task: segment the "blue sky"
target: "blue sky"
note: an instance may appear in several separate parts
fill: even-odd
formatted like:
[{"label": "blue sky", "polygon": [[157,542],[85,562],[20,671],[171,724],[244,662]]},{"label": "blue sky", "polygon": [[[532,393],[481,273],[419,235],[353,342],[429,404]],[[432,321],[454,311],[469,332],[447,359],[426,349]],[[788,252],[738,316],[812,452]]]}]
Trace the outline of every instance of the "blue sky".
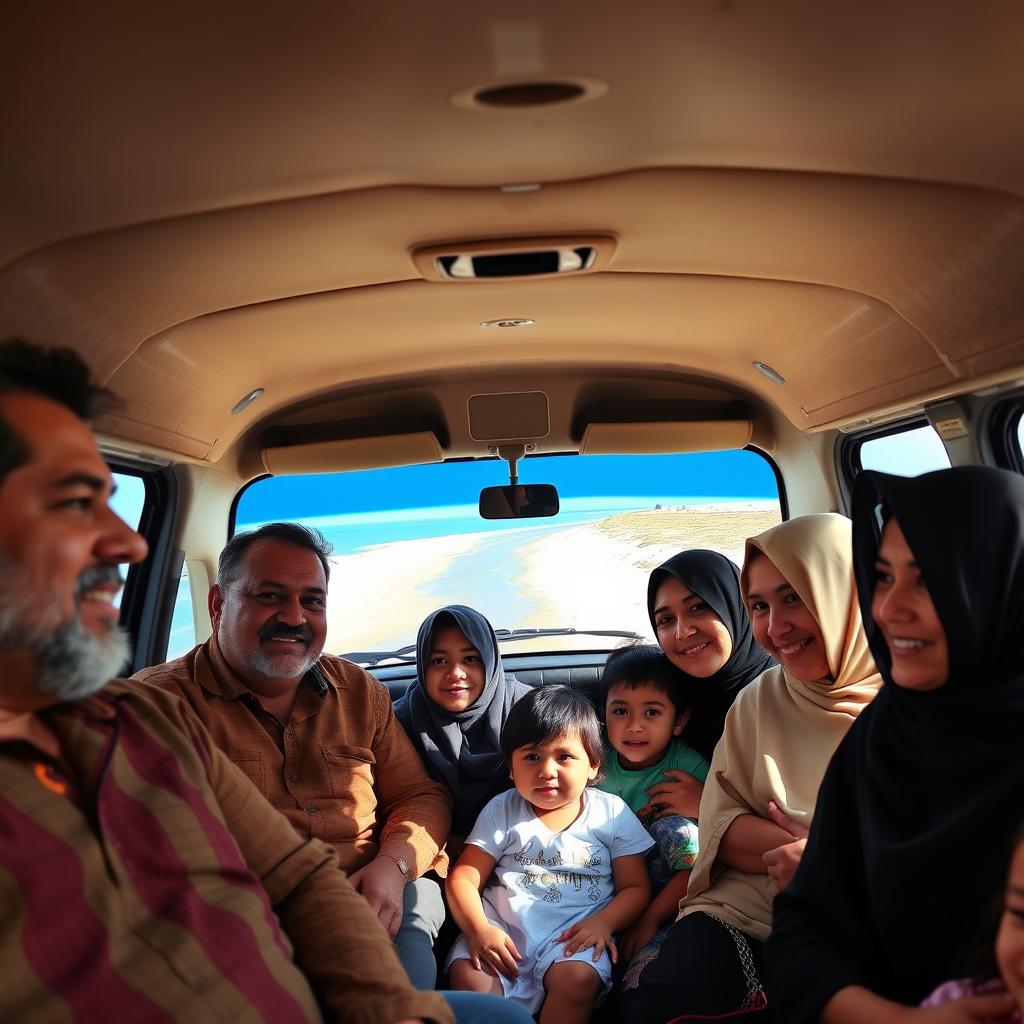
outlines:
[{"label": "blue sky", "polygon": [[[507,464],[494,459],[349,473],[265,479],[250,487],[241,500],[237,517],[239,523],[265,521],[270,518],[301,518],[416,508],[440,508],[471,505],[475,509],[481,487],[508,484]],[[551,482],[557,486],[564,507],[578,512],[582,505],[571,500],[610,496],[632,496],[650,504],[668,497],[776,498],[776,481],[768,462],[750,451],[642,456],[545,456],[523,460],[518,466],[521,483]]]}]

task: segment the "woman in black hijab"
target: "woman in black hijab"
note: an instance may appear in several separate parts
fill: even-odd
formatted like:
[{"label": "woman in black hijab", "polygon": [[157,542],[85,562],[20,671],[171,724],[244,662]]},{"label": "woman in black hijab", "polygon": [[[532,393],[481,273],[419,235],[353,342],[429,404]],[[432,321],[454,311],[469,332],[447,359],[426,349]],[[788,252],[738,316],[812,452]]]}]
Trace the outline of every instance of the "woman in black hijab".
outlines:
[{"label": "woman in black hijab", "polygon": [[740,590],[740,569],[722,554],[708,550],[696,549],[681,552],[652,571],[648,586],[647,603],[650,620],[659,644],[670,661],[691,678],[694,706],[686,731],[686,742],[709,760],[723,731],[725,716],[740,690],[776,662],[756,643]]},{"label": "woman in black hijab", "polygon": [[1024,813],[1024,477],[984,467],[961,467],[907,479],[865,471],[857,480],[853,500],[854,552],[859,596],[869,642],[885,684],[842,742],[825,776],[806,849],[793,882],[776,898],[773,933],[768,945],[768,994],[786,1024],[979,1020],[1006,1011],[998,996],[978,997],[927,1010],[908,1010],[942,982],[964,976],[981,914],[1000,887],[1013,829]]},{"label": "woman in black hijab", "polygon": [[417,636],[417,679],[394,705],[395,713],[422,757],[430,774],[447,785],[453,796],[452,837],[459,841],[469,833],[481,809],[492,797],[512,786],[503,765],[499,742],[501,728],[512,704],[531,689],[504,673],[493,628],[483,614],[463,605],[450,605],[432,612],[422,623]]},{"label": "woman in black hijab", "polygon": [[[648,583],[647,608],[656,639],[669,660],[687,676],[693,709],[685,731],[685,741],[710,761],[724,728],[725,718],[740,690],[776,663],[755,640],[740,589],[740,570],[729,558],[711,550],[696,549],[680,552],[653,570]],[[675,815],[697,817],[703,784],[679,771],[670,771],[671,778],[649,789],[651,809],[660,816]]]}]

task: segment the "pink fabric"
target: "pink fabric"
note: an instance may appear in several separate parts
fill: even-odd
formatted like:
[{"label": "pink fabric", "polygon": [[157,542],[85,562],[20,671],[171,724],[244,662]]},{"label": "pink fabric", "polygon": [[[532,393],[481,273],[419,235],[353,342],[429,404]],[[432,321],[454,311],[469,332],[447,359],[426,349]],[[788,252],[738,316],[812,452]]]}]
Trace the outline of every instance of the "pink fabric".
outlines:
[{"label": "pink fabric", "polygon": [[[935,1007],[963,998],[972,996],[1005,993],[1007,989],[1000,978],[995,978],[980,982],[970,979],[960,979],[947,982],[937,988],[920,1004],[922,1008]],[[1023,1018],[1019,1008],[1000,1018],[987,1018],[989,1024],[1020,1024]]]}]

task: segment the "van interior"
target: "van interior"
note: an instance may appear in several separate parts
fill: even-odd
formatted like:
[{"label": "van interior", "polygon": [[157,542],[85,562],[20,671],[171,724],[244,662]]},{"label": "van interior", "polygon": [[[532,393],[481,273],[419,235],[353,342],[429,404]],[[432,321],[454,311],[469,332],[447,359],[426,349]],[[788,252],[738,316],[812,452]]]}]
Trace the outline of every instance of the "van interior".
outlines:
[{"label": "van interior", "polygon": [[[153,554],[131,573],[121,608],[136,641],[135,668],[161,661],[210,635],[206,596],[220,549],[234,528],[281,517],[326,524],[340,545],[331,651],[362,656],[398,694],[413,675],[415,629],[424,609],[468,599],[451,572],[460,558],[478,604],[534,571],[525,605],[482,607],[508,636],[502,652],[539,681],[592,675],[622,637],[644,634],[643,585],[651,566],[694,539],[734,553],[745,535],[790,515],[847,508],[850,483],[861,466],[900,464],[905,472],[976,461],[1020,468],[1024,387],[1024,7],[1010,3],[653,2],[649,4],[451,3],[102,5],[24,4],[6,11],[0,205],[0,319],[3,335],[76,348],[123,405],[98,423],[102,449],[130,491]],[[562,501],[558,514],[483,520],[475,508],[481,488],[552,484]],[[554,617],[536,602],[556,576],[563,593]]]}]

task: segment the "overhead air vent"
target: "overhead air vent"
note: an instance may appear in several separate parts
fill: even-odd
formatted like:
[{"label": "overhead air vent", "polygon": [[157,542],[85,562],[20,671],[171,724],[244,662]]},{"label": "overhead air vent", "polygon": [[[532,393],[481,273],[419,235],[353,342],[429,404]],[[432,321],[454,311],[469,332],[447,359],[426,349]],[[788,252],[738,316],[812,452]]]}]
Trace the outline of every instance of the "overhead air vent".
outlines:
[{"label": "overhead air vent", "polygon": [[570,275],[597,271],[606,266],[615,248],[615,239],[608,236],[580,237],[548,239],[513,239],[423,247],[414,251],[412,257],[417,268],[427,280],[458,282],[486,280],[505,280]]}]

